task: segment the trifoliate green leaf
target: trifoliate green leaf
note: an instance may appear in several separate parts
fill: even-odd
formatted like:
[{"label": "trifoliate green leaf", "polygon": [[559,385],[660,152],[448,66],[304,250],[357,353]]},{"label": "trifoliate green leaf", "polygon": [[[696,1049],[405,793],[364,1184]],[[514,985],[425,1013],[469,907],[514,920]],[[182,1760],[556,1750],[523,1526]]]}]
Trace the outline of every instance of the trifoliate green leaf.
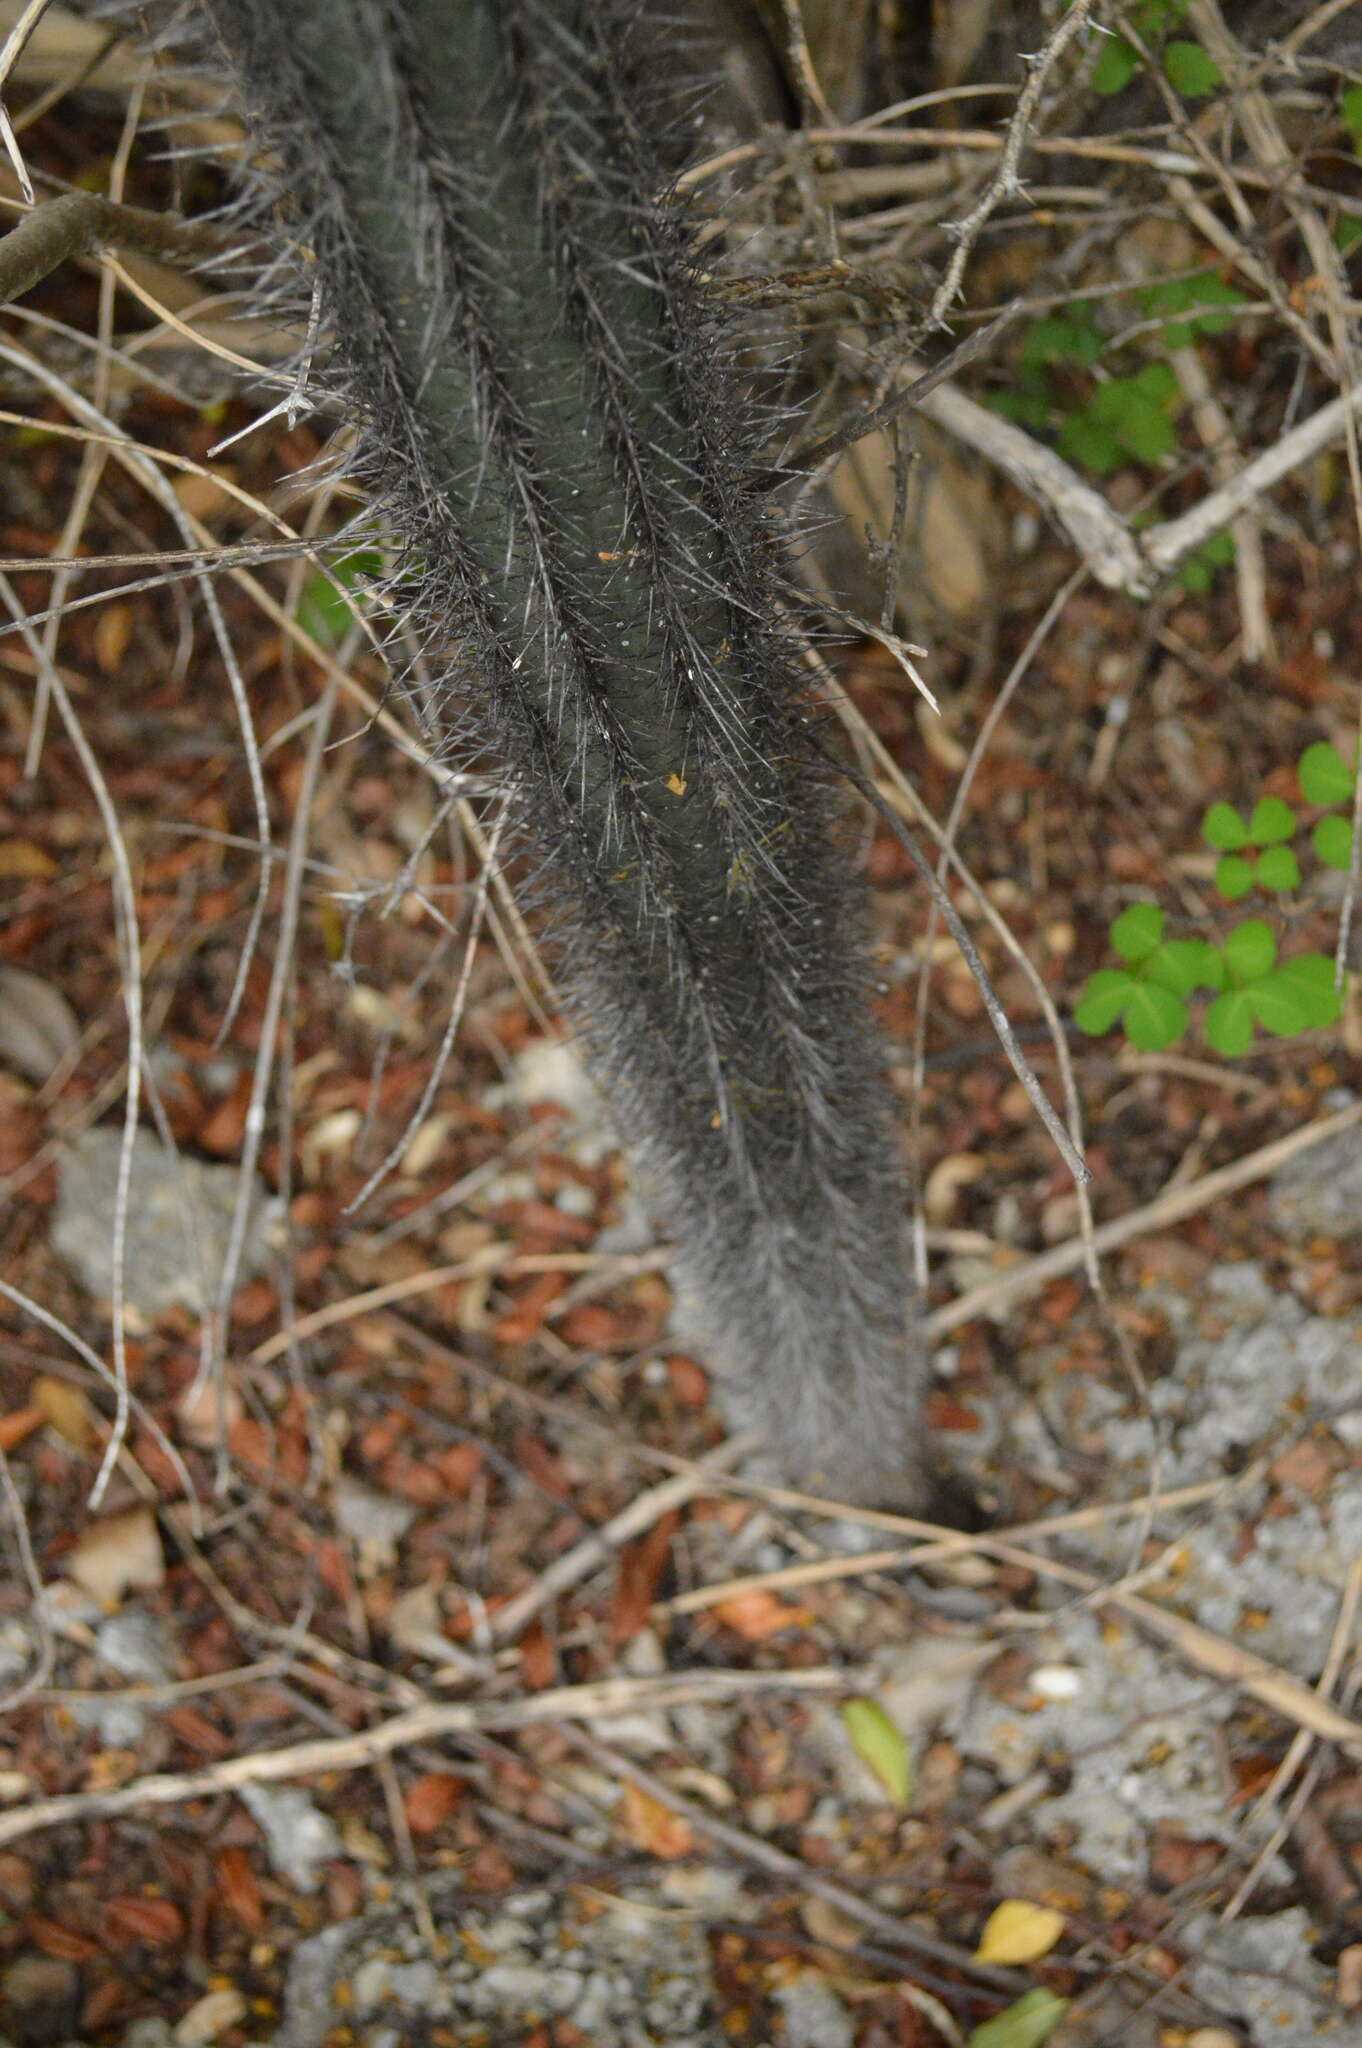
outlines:
[{"label": "trifoliate green leaf", "polygon": [[1110,931],[1110,942],[1114,951],[1130,966],[1137,967],[1151,954],[1161,941],[1164,924],[1164,913],[1153,904],[1141,903],[1130,906],[1114,921]]},{"label": "trifoliate green leaf", "polygon": [[1217,949],[1202,940],[1174,940],[1162,942],[1148,957],[1141,968],[1141,979],[1152,982],[1185,998],[1198,988],[1218,989],[1223,985],[1224,969]]},{"label": "trifoliate green leaf", "polygon": [[1261,919],[1250,919],[1236,926],[1224,941],[1222,952],[1231,979],[1241,986],[1262,979],[1273,967],[1276,955],[1276,942],[1271,927]]}]

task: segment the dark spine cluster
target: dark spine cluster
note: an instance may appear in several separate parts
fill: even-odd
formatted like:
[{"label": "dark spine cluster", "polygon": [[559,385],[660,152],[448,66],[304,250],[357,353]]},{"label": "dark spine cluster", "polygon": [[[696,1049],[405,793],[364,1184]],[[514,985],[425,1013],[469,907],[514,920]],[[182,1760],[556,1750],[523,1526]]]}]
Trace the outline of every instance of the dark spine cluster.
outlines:
[{"label": "dark spine cluster", "polygon": [[356,467],[402,546],[402,603],[437,678],[434,740],[452,753],[493,748],[506,766],[578,1028],[649,1199],[676,1238],[679,1285],[742,1419],[761,1429],[793,1475],[859,1497],[913,1497],[922,1362],[910,1332],[900,1197],[879,1050],[867,1012],[857,893],[835,844],[834,814],[808,735],[798,659],[778,628],[778,561],[755,477],[758,433],[690,256],[685,212],[669,198],[657,133],[664,31],[611,0],[204,0],[256,135],[278,167],[260,202],[277,233],[308,253],[332,339],[329,372],[361,434]]}]

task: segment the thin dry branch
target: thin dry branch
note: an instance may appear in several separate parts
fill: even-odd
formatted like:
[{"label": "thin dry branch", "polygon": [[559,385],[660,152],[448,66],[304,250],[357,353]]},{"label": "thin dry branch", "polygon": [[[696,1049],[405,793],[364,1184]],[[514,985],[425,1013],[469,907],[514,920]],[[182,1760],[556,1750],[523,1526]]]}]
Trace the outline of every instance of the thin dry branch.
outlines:
[{"label": "thin dry branch", "polygon": [[580,1685],[556,1688],[523,1698],[469,1703],[425,1702],[351,1735],[321,1739],[231,1757],[195,1772],[150,1774],[112,1791],[67,1794],[34,1801],[0,1815],[0,1847],[43,1829],[224,1796],[247,1785],[277,1783],[330,1772],[360,1769],[417,1744],[576,1719],[591,1720],[667,1710],[692,1703],[718,1703],[772,1691],[818,1694],[854,1690],[868,1679],[853,1669],[820,1667],[795,1671],[729,1670],[715,1669],[651,1678],[614,1677]]},{"label": "thin dry branch", "polygon": [[1237,520],[1285,477],[1302,467],[1347,432],[1349,419],[1362,404],[1362,382],[1354,385],[1298,423],[1180,516],[1137,531],[1061,457],[948,383],[931,390],[921,404],[924,414],[1006,474],[1065,531],[1095,579],[1105,587],[1144,596],[1216,533]]},{"label": "thin dry branch", "polygon": [[[1141,1236],[1167,1229],[1229,1194],[1260,1181],[1301,1152],[1356,1126],[1362,1119],[1362,1104],[1356,1104],[1314,1121],[1189,1184],[1166,1190],[1151,1202],[1097,1227],[1091,1245],[1099,1256]],[[999,1315],[1085,1262],[1089,1252],[1082,1239],[1071,1239],[1002,1273],[934,1312],[927,1320],[927,1334],[937,1338],[982,1314]]]},{"label": "thin dry branch", "polygon": [[76,190],[40,204],[0,240],[0,302],[8,304],[35,286],[64,262],[104,246],[117,246],[161,259],[189,263],[223,253],[222,236],[214,230],[169,213],[122,204],[96,193]]}]

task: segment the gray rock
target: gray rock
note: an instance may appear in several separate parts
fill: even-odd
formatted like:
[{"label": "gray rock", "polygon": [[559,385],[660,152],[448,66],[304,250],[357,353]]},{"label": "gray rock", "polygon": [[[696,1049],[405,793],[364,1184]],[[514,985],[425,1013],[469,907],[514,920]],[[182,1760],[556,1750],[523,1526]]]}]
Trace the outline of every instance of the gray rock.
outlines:
[{"label": "gray rock", "polygon": [[[172,1155],[152,1134],[138,1130],[133,1144],[126,1216],[124,1286],[127,1302],[150,1317],[177,1303],[201,1313],[215,1296],[230,1235],[239,1179],[237,1169]],[[114,1217],[118,1190],[123,1133],[118,1127],[95,1127],[60,1150],[58,1197],[51,1244],[92,1298],[107,1301],[113,1294]],[[263,1183],[255,1184],[241,1267],[243,1280],[264,1269],[274,1208],[267,1202]]]},{"label": "gray rock", "polygon": [[79,2004],[81,1989],[80,1975],[72,1963],[30,1950],[18,1954],[0,1974],[0,2002],[15,2041],[25,2047],[58,2042],[70,2032]]},{"label": "gray rock", "polygon": [[563,2017],[595,2048],[726,2048],[726,2037],[713,2016],[713,1986],[703,1924],[689,1913],[659,1912],[652,1888],[613,1899],[603,1912],[599,1895],[585,1918],[573,1896],[537,1891],[484,1908],[428,1882],[423,1895],[448,1946],[439,1962],[424,1954],[410,1905],[387,1905],[300,1944],[289,1971],[283,2025],[269,2048],[320,2048],[331,2029],[361,2021],[357,2037],[365,2048],[411,2039],[416,2013],[437,2018],[457,2039],[512,2038],[539,2021]]},{"label": "gray rock", "polygon": [[168,1635],[164,1622],[143,1610],[128,1608],[102,1622],[96,1633],[94,1648],[96,1657],[132,1683],[151,1685],[167,1684],[173,1676]]},{"label": "gray rock", "polygon": [[1339,1238],[1362,1233],[1362,1127],[1350,1129],[1309,1148],[1286,1163],[1269,1182],[1269,1203],[1274,1223],[1283,1234],[1297,1243],[1314,1237]]},{"label": "gray rock", "polygon": [[774,1989],[771,1995],[784,2014],[784,2041],[787,2048],[854,2048],[855,2024],[851,2014],[823,1976],[807,1971]]},{"label": "gray rock", "polygon": [[410,1503],[375,1491],[347,1478],[341,1478],[331,1492],[336,1525],[359,1549],[365,1562],[376,1571],[384,1568],[395,1560],[399,1543],[416,1518],[417,1510]]},{"label": "gray rock", "polygon": [[1357,2048],[1362,2039],[1362,2025],[1355,2015],[1342,2013],[1333,1998],[1331,1976],[1311,1955],[1311,1922],[1305,1907],[1294,1907],[1278,1913],[1221,1926],[1214,1915],[1201,1916],[1184,1931],[1184,1943],[1195,1956],[1189,1975],[1194,1992],[1210,2006],[1245,2023],[1255,2048],[1326,2048]]},{"label": "gray rock", "polygon": [[157,2016],[148,2016],[135,2021],[128,2029],[123,2038],[122,2048],[174,2048],[175,2041],[174,2030],[164,2018]]},{"label": "gray rock", "polygon": [[334,1823],[302,1791],[247,1785],[241,1788],[240,1796],[262,1830],[272,1867],[286,1876],[303,1892],[315,1891],[319,1881],[318,1864],[342,1854],[342,1846]]}]

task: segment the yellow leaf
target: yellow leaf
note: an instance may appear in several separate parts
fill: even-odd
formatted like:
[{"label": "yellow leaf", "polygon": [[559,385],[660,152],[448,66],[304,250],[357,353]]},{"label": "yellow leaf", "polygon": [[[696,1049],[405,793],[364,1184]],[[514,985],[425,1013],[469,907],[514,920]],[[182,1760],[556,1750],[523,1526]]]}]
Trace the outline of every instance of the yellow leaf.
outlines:
[{"label": "yellow leaf", "polygon": [[89,1401],[81,1391],[55,1376],[42,1375],[35,1380],[32,1390],[33,1403],[41,1409],[47,1422],[70,1447],[82,1454],[89,1452],[95,1443],[97,1434],[97,1417]]},{"label": "yellow leaf", "polygon": [[973,1960],[985,1963],[1015,1965],[1036,1961],[1050,1952],[1064,1930],[1065,1916],[1054,1908],[1020,1899],[1011,1899],[1000,1904],[987,1919]]},{"label": "yellow leaf", "polygon": [[679,796],[685,793],[687,786],[686,779],[678,774],[674,773],[668,777],[667,786],[672,793]]},{"label": "yellow leaf", "polygon": [[855,1752],[885,1787],[896,1806],[905,1810],[911,1797],[913,1772],[904,1735],[887,1711],[876,1701],[863,1697],[850,1700],[842,1706],[842,1718]]},{"label": "yellow leaf", "polygon": [[59,872],[57,863],[45,850],[30,840],[16,838],[0,842],[0,879],[41,881],[51,879]]}]

